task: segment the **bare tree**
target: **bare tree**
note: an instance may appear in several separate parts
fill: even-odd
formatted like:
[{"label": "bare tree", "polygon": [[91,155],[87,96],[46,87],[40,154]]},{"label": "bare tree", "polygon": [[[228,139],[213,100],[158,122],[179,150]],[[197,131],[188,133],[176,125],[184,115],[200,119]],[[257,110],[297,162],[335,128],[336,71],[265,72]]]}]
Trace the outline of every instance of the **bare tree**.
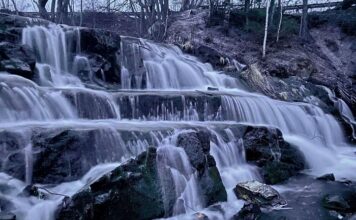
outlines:
[{"label": "bare tree", "polygon": [[17,15],[18,13],[18,11],[17,6],[15,0],[11,0],[12,3],[15,11],[16,13]]},{"label": "bare tree", "polygon": [[68,18],[69,1],[70,0],[57,0],[57,20],[55,20],[59,23],[64,23]]},{"label": "bare tree", "polygon": [[39,10],[40,16],[43,18],[48,19],[48,13],[46,9],[46,5],[48,1],[49,0],[38,0],[38,3],[34,0],[33,1],[37,6]]},{"label": "bare tree", "polygon": [[303,39],[308,39],[308,0],[303,0],[303,6],[301,19],[300,26],[300,31],[299,36]]},{"label": "bare tree", "polygon": [[202,4],[204,0],[182,0],[182,5],[180,9],[182,11],[196,8],[202,5]]},{"label": "bare tree", "polygon": [[107,0],[107,5],[106,9],[107,7],[107,12],[110,12],[111,10],[111,0]]},{"label": "bare tree", "polygon": [[281,24],[282,26],[283,12],[283,5],[282,0],[278,0],[279,8],[280,9],[279,20],[277,32],[277,35],[276,42],[280,41],[279,40],[280,34]]},{"label": "bare tree", "polygon": [[83,20],[83,0],[80,0],[80,25],[78,26],[82,26]]},{"label": "bare tree", "polygon": [[4,0],[1,0],[3,10],[4,8],[5,10],[6,6]]},{"label": "bare tree", "polygon": [[56,7],[56,0],[52,0],[51,5],[51,18],[53,22],[56,20],[55,5]]},{"label": "bare tree", "polygon": [[266,45],[267,41],[268,29],[269,13],[270,0],[266,0],[266,10],[265,27],[264,35],[263,46],[262,57],[265,58],[266,52]]},{"label": "bare tree", "polygon": [[249,24],[248,14],[250,7],[250,0],[245,0],[244,6],[245,20],[246,28]]}]

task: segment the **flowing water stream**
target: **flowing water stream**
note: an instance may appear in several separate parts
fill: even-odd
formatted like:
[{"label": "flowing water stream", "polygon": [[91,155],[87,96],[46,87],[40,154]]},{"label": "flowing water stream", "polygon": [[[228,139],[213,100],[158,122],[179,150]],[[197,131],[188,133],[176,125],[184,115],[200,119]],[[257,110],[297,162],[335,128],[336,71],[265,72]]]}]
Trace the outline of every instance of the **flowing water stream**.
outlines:
[{"label": "flowing water stream", "polygon": [[[81,52],[80,29],[64,26],[51,25],[27,27],[23,30],[22,41],[35,51],[37,58],[37,69],[38,75],[36,83],[18,76],[0,73],[0,132],[14,132],[23,148],[18,150],[26,162],[26,177],[22,180],[11,177],[4,172],[0,173],[0,182],[7,190],[0,190],[0,196],[11,200],[18,219],[36,219],[51,220],[62,197],[57,195],[45,200],[19,196],[24,187],[32,181],[32,163],[34,151],[30,137],[40,129],[51,130],[71,129],[81,131],[95,131],[92,140],[96,148],[96,158],[87,157],[86,172],[81,178],[56,185],[46,186],[50,191],[70,196],[76,193],[84,186],[132,157],[136,156],[150,146],[156,146],[161,159],[159,165],[168,169],[174,179],[176,198],[173,214],[180,215],[200,210],[212,217],[223,218],[231,217],[243,205],[236,198],[232,190],[238,182],[249,180],[262,180],[255,167],[246,162],[244,154],[244,144],[240,136],[229,128],[239,123],[276,127],[281,130],[285,139],[299,149],[304,155],[308,164],[308,173],[315,175],[333,172],[337,178],[345,177],[356,181],[356,160],[351,147],[347,144],[341,127],[335,118],[314,105],[303,103],[292,103],[274,100],[262,95],[247,92],[238,80],[220,72],[214,71],[210,65],[202,63],[194,57],[184,54],[178,47],[153,43],[142,39],[122,38],[121,47],[121,72],[122,88],[115,91],[98,90],[87,88],[75,74],[80,70],[90,68],[87,58]],[[189,131],[195,128],[205,128],[216,137],[211,143],[211,153],[214,157],[228,195],[228,201],[221,206],[225,209],[226,216],[221,216],[204,208],[196,181],[196,174],[182,148],[175,147],[177,134]],[[354,121],[352,114],[344,103],[340,101],[344,114]],[[11,154],[6,152],[2,154],[10,158]],[[219,90],[206,90],[210,86]]]}]

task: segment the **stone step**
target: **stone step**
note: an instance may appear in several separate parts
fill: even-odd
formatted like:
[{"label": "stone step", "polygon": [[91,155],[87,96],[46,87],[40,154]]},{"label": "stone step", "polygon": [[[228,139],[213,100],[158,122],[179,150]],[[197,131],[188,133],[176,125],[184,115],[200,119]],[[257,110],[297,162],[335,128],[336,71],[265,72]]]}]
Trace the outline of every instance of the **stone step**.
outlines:
[{"label": "stone step", "polygon": [[175,131],[187,129],[188,130],[211,129],[215,131],[221,131],[228,128],[238,131],[245,126],[234,123],[209,123],[201,122],[197,123],[167,122],[160,123],[154,122],[150,122],[146,123],[129,121],[125,122],[112,120],[89,120],[85,121],[78,121],[54,122],[7,124],[7,126],[0,128],[0,144],[2,151],[0,152],[2,165],[1,171],[21,180],[28,182],[51,184],[76,180],[81,178],[90,168],[98,164],[113,162],[122,162],[141,153],[151,146],[156,147],[165,138],[174,134]]}]

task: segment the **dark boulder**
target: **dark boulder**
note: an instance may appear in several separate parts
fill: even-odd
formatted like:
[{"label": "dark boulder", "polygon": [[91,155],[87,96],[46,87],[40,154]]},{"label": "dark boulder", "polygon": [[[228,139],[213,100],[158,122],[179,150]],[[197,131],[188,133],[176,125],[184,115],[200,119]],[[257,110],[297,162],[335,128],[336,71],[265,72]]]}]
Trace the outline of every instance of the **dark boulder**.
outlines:
[{"label": "dark boulder", "polygon": [[225,62],[224,56],[216,50],[213,48],[205,45],[201,45],[196,48],[194,48],[193,53],[194,55],[198,57],[204,62],[212,64],[215,67],[221,67],[227,65],[227,62]]},{"label": "dark boulder", "polygon": [[118,57],[120,53],[120,45],[121,39],[119,34],[104,30],[84,28],[80,30],[81,38],[81,46],[82,52],[88,54],[89,61],[92,69],[96,78],[108,83],[112,84],[116,84],[120,82],[121,69],[120,65],[118,61]]},{"label": "dark boulder", "polygon": [[261,174],[267,184],[275,184],[286,180],[290,177],[296,175],[297,173],[305,168],[305,162],[303,154],[284,140],[281,131],[278,129],[262,127],[248,127],[243,137],[244,145],[246,153],[246,161],[255,163],[261,170]]},{"label": "dark boulder", "polygon": [[8,212],[0,212],[0,220],[16,220],[16,215],[12,213]]},{"label": "dark boulder", "polygon": [[87,188],[78,193],[72,197],[71,201],[66,201],[66,205],[61,208],[58,213],[57,219],[64,219],[68,220],[75,219],[111,219],[115,220],[124,219],[150,219],[164,217],[164,209],[163,198],[158,176],[156,160],[156,148],[149,148],[147,151],[141,154],[135,159],[130,160],[125,164],[115,169],[94,182]]},{"label": "dark boulder", "polygon": [[0,144],[1,148],[0,151],[1,171],[6,173],[16,178],[23,180],[25,179],[25,172],[26,168],[24,163],[25,159],[24,148],[26,144],[22,138],[21,134],[14,132],[6,131],[2,131],[0,134]]},{"label": "dark boulder", "polygon": [[0,13],[0,42],[5,41],[13,43],[19,43],[21,40],[22,28],[26,27],[29,22],[30,19],[23,17],[14,15],[6,14],[4,14],[9,12],[3,12],[5,13]]},{"label": "dark boulder", "polygon": [[100,54],[101,55],[105,57],[109,55],[112,55],[116,53],[120,48],[120,38],[119,34],[113,32],[97,29],[82,28],[81,30],[80,28],[81,40],[81,48],[83,52]]},{"label": "dark boulder", "polygon": [[81,178],[92,166],[96,164],[94,140],[92,134],[89,132],[82,132],[74,130],[63,130],[55,131],[51,130],[47,132],[42,131],[32,137],[33,150],[37,153],[34,154],[33,171],[33,181],[37,183],[44,183],[49,184],[75,180]]},{"label": "dark boulder", "polygon": [[190,132],[188,133],[183,133],[178,136],[177,141],[177,146],[183,148],[188,156],[189,159],[192,166],[199,171],[201,171],[205,168],[204,166],[206,161],[205,156],[206,156],[204,152],[203,151],[203,146],[201,140],[196,132]]},{"label": "dark boulder", "polygon": [[47,191],[42,190],[40,190],[44,188],[35,185],[31,184],[32,185],[27,185],[23,190],[21,194],[21,195],[26,197],[33,196],[39,199],[47,199],[48,197],[49,196]]},{"label": "dark boulder", "polygon": [[[145,47],[140,40],[141,39],[130,37],[122,37],[121,40],[121,52],[120,56],[121,60],[121,65],[124,67],[123,74],[125,73],[129,79],[129,83],[131,84],[126,86],[131,86],[131,88],[137,88],[142,89],[147,87],[146,78],[145,80],[146,73],[145,75],[146,70],[144,66],[142,54],[142,48],[146,48]],[[141,84],[134,79],[138,78],[135,76],[139,76],[143,78]],[[133,60],[132,57],[136,57]]]},{"label": "dark boulder", "polygon": [[202,175],[198,177],[198,183],[202,191],[206,205],[211,205],[216,203],[219,202],[227,201],[227,194],[224,186],[219,172],[216,166],[214,165],[206,168]]},{"label": "dark boulder", "polygon": [[238,214],[234,215],[233,219],[236,220],[257,220],[259,217],[261,213],[261,210],[259,205],[252,203],[246,202],[248,203],[245,203],[241,210],[240,210]]},{"label": "dark boulder", "polygon": [[36,62],[35,56],[31,49],[24,45],[19,45],[6,42],[2,42],[0,45],[0,71],[6,71],[12,74],[16,74],[29,79],[32,79],[34,75],[34,71]]},{"label": "dark boulder", "polygon": [[215,203],[227,200],[227,194],[224,186],[222,182],[220,174],[216,166],[215,159],[209,154],[210,148],[210,134],[205,131],[199,131],[195,132],[182,133],[178,136],[177,141],[177,146],[182,147],[185,151],[189,159],[191,164],[198,172],[198,183],[202,191],[206,205],[211,205]]},{"label": "dark boulder", "polygon": [[325,195],[322,201],[322,204],[324,208],[331,210],[337,211],[343,213],[356,213],[356,192],[355,187],[348,187],[347,190],[342,191],[337,194],[329,194]]},{"label": "dark boulder", "polygon": [[346,211],[350,209],[351,208],[347,201],[345,201],[345,200],[342,196],[338,195],[327,195],[323,200],[323,206],[328,209],[340,211]]},{"label": "dark boulder", "polygon": [[319,180],[332,181],[335,181],[335,177],[334,174],[330,173],[331,174],[326,174],[316,178]]},{"label": "dark boulder", "polygon": [[259,206],[270,207],[278,205],[286,205],[286,201],[281,197],[277,191],[270,186],[263,183],[261,183],[257,181],[250,181],[246,182],[238,183],[234,189],[235,195],[239,198],[249,202],[252,203],[259,205]]},{"label": "dark boulder", "polygon": [[348,9],[348,8],[352,7],[352,5],[356,4],[356,0],[343,0],[342,3],[341,9],[342,8],[344,10]]},{"label": "dark boulder", "polygon": [[[2,212],[9,212],[16,209],[15,206],[15,205],[11,200],[11,199],[4,196],[0,196],[0,208]],[[4,189],[3,191],[4,186],[2,184],[0,187],[1,187],[1,190],[3,193]],[[13,190],[11,189],[6,189],[9,190]]]},{"label": "dark boulder", "polygon": [[196,213],[192,216],[194,217],[193,220],[209,220],[209,217],[203,213],[199,212]]},{"label": "dark boulder", "polygon": [[119,73],[120,73],[116,66],[113,66],[111,62],[110,62],[102,56],[97,54],[90,54],[89,56],[88,54],[89,63],[92,71],[96,79],[100,79],[102,81],[108,83],[115,84],[119,83],[120,77]]}]

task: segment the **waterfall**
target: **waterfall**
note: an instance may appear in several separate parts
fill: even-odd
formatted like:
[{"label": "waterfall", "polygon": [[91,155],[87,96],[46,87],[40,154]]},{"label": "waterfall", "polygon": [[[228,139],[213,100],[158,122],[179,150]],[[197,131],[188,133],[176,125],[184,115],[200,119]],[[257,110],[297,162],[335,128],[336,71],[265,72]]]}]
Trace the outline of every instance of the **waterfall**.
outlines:
[{"label": "waterfall", "polygon": [[1,83],[0,84],[0,122],[13,122],[27,120],[39,120],[70,119],[76,118],[76,113],[69,102],[63,97],[60,91],[46,91],[29,80],[16,76],[4,74],[0,74]]},{"label": "waterfall", "polygon": [[[158,147],[157,156],[157,165],[160,175],[161,181],[163,185],[163,192],[171,190],[172,187],[174,187],[175,195],[175,201],[173,209],[173,215],[176,215],[202,209],[203,208],[203,204],[197,182],[197,175],[195,169],[191,165],[187,156],[184,149],[176,146],[177,136],[182,132],[176,132],[174,135],[164,139]],[[163,180],[168,176],[172,177],[174,186],[168,184]]]},{"label": "waterfall", "polygon": [[[214,87],[237,87],[238,83],[236,79],[215,71],[212,68],[210,64],[205,64],[200,62],[194,57],[182,53],[182,51],[176,46],[161,45],[152,43],[142,39],[132,42],[132,39],[123,38],[122,49],[121,53],[123,54],[127,53],[134,57],[133,61],[129,61],[126,54],[124,57],[122,73],[121,78],[123,82],[123,88],[130,89],[130,88],[165,89],[190,89],[194,88],[199,89],[204,89],[209,86]],[[141,59],[143,63],[139,63]]]},{"label": "waterfall", "polygon": [[237,137],[230,129],[225,129],[224,132],[228,137],[228,141],[224,143],[222,136],[218,133],[211,129],[211,133],[214,134],[217,140],[216,143],[211,142],[211,153],[215,159],[225,187],[227,191],[228,197],[228,201],[235,201],[236,197],[233,190],[237,183],[250,180],[261,180],[261,178],[258,174],[256,167],[247,164],[245,158],[244,147],[242,139]]},{"label": "waterfall", "polygon": [[[352,174],[351,167],[356,167],[356,163],[347,155],[350,151],[347,144],[341,127],[334,117],[325,113],[318,107],[314,105],[303,103],[289,103],[275,100],[259,95],[254,95],[242,93],[240,96],[235,97],[227,96],[223,96],[222,103],[223,113],[227,119],[250,124],[264,125],[276,127],[282,130],[285,139],[302,151],[313,174],[320,175],[326,172],[334,172],[335,176],[346,177],[356,177],[355,174]],[[340,169],[341,163],[347,165],[348,169]]]},{"label": "waterfall", "polygon": [[73,85],[79,86],[81,83],[79,79],[73,75],[70,74],[73,61],[73,54],[76,54],[80,52],[80,32],[78,28],[64,27],[52,24],[47,27],[37,26],[28,27],[23,29],[22,38],[22,43],[28,45],[36,54],[38,62],[37,67],[40,77],[40,83],[46,85],[64,86]]},{"label": "waterfall", "polygon": [[[339,178],[356,179],[356,165],[354,151],[346,141],[342,128],[336,119],[317,106],[307,103],[278,101],[259,94],[248,92],[237,79],[214,70],[210,64],[203,63],[193,56],[185,54],[176,46],[159,44],[146,40],[127,37],[122,37],[120,58],[121,74],[121,88],[105,89],[86,84],[93,81],[93,72],[88,59],[81,51],[80,29],[61,25],[49,25],[23,28],[22,43],[27,45],[35,52],[37,60],[35,82],[16,76],[0,72],[0,132],[12,132],[16,141],[0,142],[0,146],[6,150],[0,152],[6,164],[11,156],[20,154],[19,161],[25,164],[17,169],[24,169],[25,177],[11,177],[4,168],[0,174],[0,184],[9,190],[0,191],[0,195],[15,207],[11,211],[15,213],[18,219],[35,219],[54,220],[54,214],[63,197],[52,195],[46,200],[30,197],[20,196],[27,184],[34,183],[34,165],[38,154],[43,148],[50,149],[52,141],[69,141],[64,147],[72,147],[68,157],[78,154],[73,160],[80,160],[78,167],[81,178],[71,179],[65,182],[43,186],[56,193],[72,196],[85,186],[116,167],[152,147],[157,147],[157,162],[160,175],[163,195],[174,187],[174,202],[172,214],[179,219],[201,210],[213,219],[230,218],[241,208],[242,204],[236,197],[233,190],[238,182],[250,180],[261,180],[257,167],[246,162],[244,144],[241,134],[230,128],[241,124],[260,125],[278,128],[282,131],[284,139],[303,153],[308,163],[308,173],[318,175],[332,172]],[[206,209],[197,180],[197,172],[192,166],[184,149],[177,146],[177,137],[180,133],[205,129],[212,135],[210,142],[210,153],[214,158],[228,195],[228,202],[220,204],[225,214],[220,214]],[[342,115],[354,123],[355,119],[346,104],[329,93]],[[37,145],[33,143],[44,138],[50,141]],[[166,176],[172,177],[171,185],[165,185]],[[67,131],[75,136],[59,136]],[[233,62],[240,70],[240,64]]]}]

